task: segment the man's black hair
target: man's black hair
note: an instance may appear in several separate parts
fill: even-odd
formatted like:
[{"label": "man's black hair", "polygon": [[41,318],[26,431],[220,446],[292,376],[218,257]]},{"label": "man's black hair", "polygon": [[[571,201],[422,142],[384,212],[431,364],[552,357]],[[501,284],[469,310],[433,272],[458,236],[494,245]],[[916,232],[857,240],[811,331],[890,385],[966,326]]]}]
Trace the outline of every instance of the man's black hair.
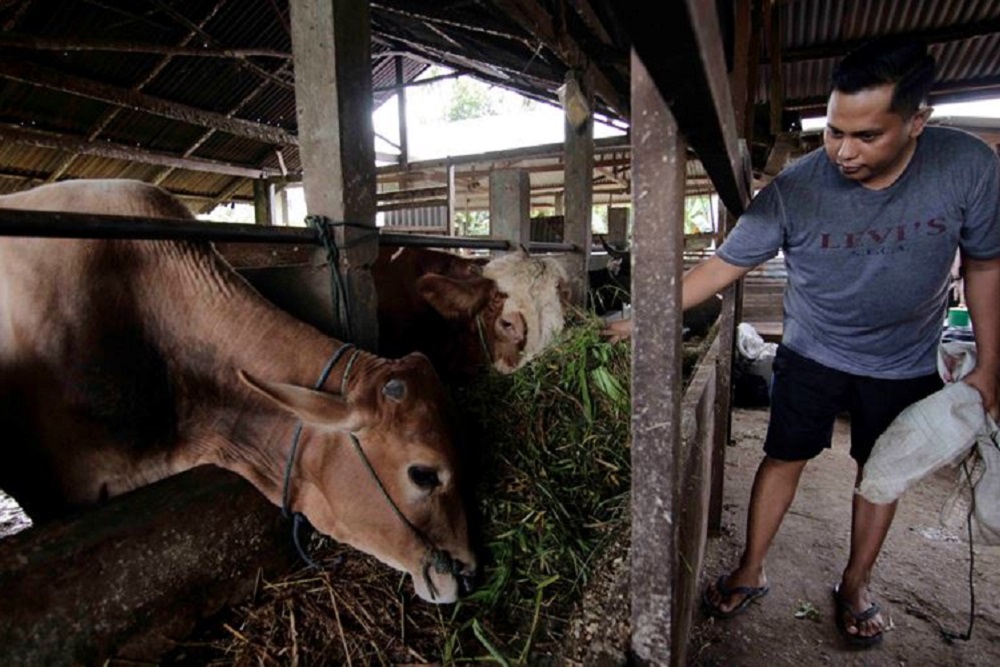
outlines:
[{"label": "man's black hair", "polygon": [[907,119],[913,116],[927,100],[935,75],[935,59],[928,54],[926,45],[917,40],[896,36],[876,38],[851,52],[834,68],[831,89],[849,94],[887,84],[895,84],[890,110]]}]

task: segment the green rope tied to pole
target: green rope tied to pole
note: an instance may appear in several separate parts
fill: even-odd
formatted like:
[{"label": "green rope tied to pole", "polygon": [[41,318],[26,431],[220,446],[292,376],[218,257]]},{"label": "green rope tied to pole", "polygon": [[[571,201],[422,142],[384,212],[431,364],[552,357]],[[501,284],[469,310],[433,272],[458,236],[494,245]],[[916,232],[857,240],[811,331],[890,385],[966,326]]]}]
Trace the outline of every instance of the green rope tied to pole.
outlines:
[{"label": "green rope tied to pole", "polygon": [[[378,232],[371,227],[363,224],[343,221],[336,222],[323,215],[307,215],[305,219],[307,226],[317,231],[318,239],[325,249],[330,270],[330,288],[333,314],[337,321],[343,323],[343,338],[350,340],[354,339],[351,319],[350,306],[346,283],[346,277],[341,270],[340,250],[358,245],[378,236]],[[336,227],[353,228],[367,232],[340,246],[337,245],[334,231]]]}]

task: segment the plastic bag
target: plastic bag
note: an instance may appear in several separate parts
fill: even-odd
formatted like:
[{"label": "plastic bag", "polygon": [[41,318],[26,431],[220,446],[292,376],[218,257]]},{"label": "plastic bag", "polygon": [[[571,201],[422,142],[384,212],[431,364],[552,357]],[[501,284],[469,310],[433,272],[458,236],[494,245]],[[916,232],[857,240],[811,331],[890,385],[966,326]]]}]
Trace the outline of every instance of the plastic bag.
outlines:
[{"label": "plastic bag", "polygon": [[733,385],[733,405],[739,407],[766,407],[770,405],[770,388],[773,362],[778,344],[765,342],[756,330],[751,324],[744,322],[739,324],[737,329],[736,350],[734,357],[732,381]]},{"label": "plastic bag", "polygon": [[943,527],[958,535],[964,540],[968,540],[970,527],[974,543],[995,546],[1000,545],[1000,470],[1000,451],[996,424],[988,417],[988,433],[983,433],[977,438],[976,445],[959,467],[953,489],[943,506],[940,515],[940,522]]},{"label": "plastic bag", "polygon": [[895,501],[914,483],[937,470],[960,461],[974,444],[978,435],[985,431],[986,417],[979,391],[963,382],[955,382],[906,408],[877,440],[863,471],[863,479],[857,491],[868,501],[881,504]]},{"label": "plastic bag", "polygon": [[738,354],[738,361],[744,362],[746,372],[764,378],[769,384],[772,372],[772,367],[778,344],[765,342],[753,326],[745,322],[738,324],[736,345]]}]

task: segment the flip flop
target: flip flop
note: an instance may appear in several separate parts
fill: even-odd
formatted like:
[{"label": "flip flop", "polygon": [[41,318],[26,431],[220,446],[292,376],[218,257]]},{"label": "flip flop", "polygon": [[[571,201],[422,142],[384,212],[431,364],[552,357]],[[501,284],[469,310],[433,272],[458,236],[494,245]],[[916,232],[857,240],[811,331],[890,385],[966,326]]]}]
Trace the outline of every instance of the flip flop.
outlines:
[{"label": "flip flop", "polygon": [[867,648],[880,644],[884,638],[884,629],[873,635],[867,636],[850,633],[844,617],[845,611],[851,615],[855,627],[873,618],[880,613],[880,606],[874,602],[864,611],[860,613],[855,613],[849,604],[840,596],[839,585],[833,587],[833,595],[836,609],[835,616],[838,630],[851,646]]},{"label": "flip flop", "polygon": [[735,595],[745,595],[737,606],[728,611],[723,611],[720,606],[712,603],[708,596],[709,588],[705,589],[702,598],[704,610],[710,616],[721,619],[729,619],[746,611],[752,602],[767,595],[770,589],[769,585],[758,587],[749,587],[745,586],[729,587],[725,585],[726,575],[720,575],[716,582],[716,589],[724,600]]}]

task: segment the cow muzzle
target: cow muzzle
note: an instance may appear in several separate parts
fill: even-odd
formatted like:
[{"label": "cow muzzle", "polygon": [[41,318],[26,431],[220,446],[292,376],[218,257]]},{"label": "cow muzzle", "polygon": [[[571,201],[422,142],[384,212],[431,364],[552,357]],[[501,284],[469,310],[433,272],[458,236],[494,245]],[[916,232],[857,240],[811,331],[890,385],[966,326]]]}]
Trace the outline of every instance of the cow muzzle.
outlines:
[{"label": "cow muzzle", "polygon": [[426,601],[437,604],[447,604],[456,602],[460,597],[467,595],[474,590],[477,582],[477,571],[475,565],[470,565],[451,557],[447,551],[437,550],[428,553],[422,561],[420,575],[411,573],[417,595]]}]

